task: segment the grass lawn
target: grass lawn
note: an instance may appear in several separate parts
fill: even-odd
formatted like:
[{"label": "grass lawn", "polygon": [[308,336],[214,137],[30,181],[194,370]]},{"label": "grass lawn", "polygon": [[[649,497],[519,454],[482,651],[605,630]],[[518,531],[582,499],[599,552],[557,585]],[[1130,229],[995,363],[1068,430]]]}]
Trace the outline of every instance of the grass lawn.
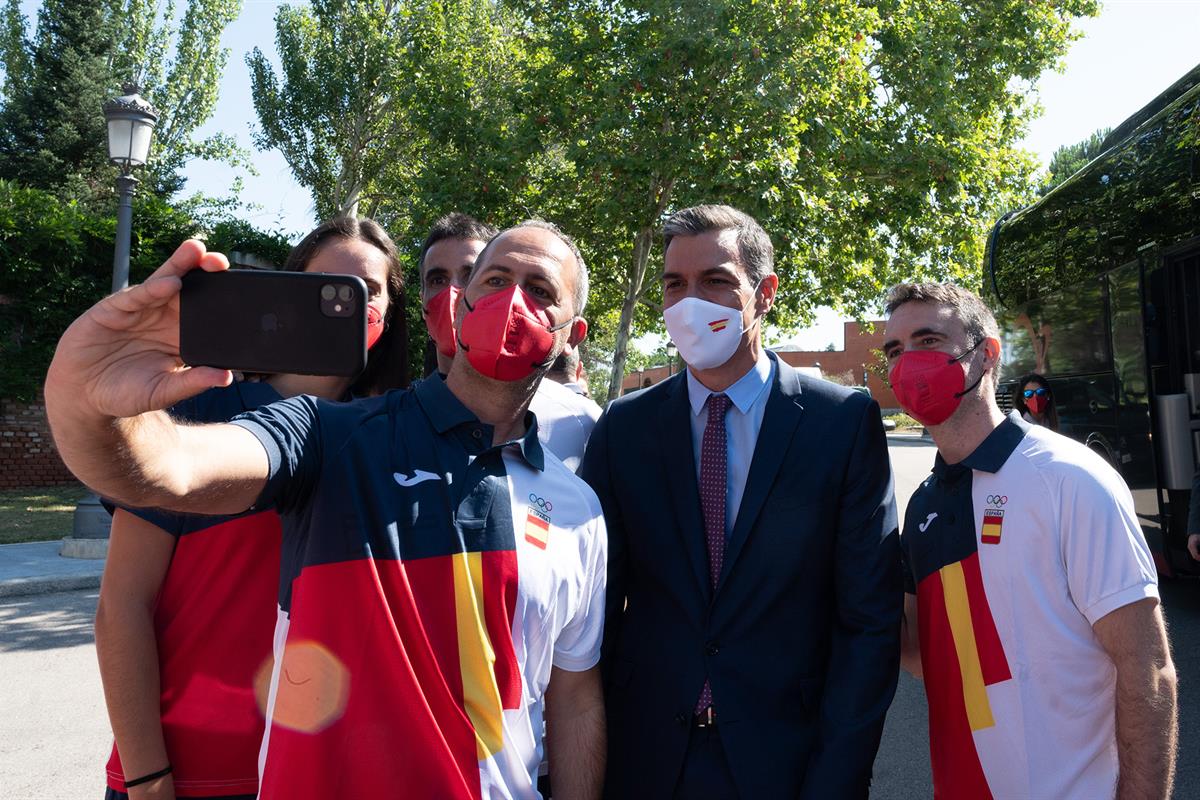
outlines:
[{"label": "grass lawn", "polygon": [[72,532],[73,512],[76,504],[88,491],[80,484],[65,485],[21,490],[0,491],[0,544],[60,539]]}]

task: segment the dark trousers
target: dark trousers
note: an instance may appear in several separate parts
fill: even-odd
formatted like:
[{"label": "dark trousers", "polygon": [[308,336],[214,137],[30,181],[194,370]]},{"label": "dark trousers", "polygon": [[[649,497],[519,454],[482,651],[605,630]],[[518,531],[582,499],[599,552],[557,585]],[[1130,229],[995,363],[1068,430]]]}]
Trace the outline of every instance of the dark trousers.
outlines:
[{"label": "dark trousers", "polygon": [[706,728],[692,728],[684,764],[674,792],[674,800],[737,800],[738,794],[728,766],[719,734],[718,727],[714,725]]}]

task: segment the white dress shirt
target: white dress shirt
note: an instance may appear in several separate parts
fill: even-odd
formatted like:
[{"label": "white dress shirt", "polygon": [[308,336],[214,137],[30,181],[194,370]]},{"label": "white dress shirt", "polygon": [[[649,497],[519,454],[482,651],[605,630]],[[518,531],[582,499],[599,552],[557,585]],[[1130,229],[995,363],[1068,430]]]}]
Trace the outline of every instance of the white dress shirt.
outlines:
[{"label": "white dress shirt", "polygon": [[[764,350],[760,352],[759,359],[747,373],[723,392],[732,402],[725,419],[727,459],[726,537],[730,536],[742,498],[776,367]],[[697,480],[699,484],[701,449],[704,432],[708,419],[707,399],[713,392],[698,381],[689,369],[686,376],[692,416],[691,422],[693,451]]]},{"label": "white dress shirt", "polygon": [[538,420],[538,437],[542,444],[553,453],[572,471],[577,471],[589,437],[601,412],[597,404],[567,387],[543,377],[529,406]]}]

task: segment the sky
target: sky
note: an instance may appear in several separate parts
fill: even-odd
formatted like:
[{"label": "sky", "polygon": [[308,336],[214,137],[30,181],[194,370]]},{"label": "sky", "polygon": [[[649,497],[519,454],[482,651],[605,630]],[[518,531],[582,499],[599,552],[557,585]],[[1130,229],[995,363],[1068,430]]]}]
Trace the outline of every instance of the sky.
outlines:
[{"label": "sky", "polygon": [[[1056,147],[1081,141],[1098,128],[1115,126],[1142,107],[1197,63],[1196,41],[1200,35],[1200,0],[1107,0],[1099,17],[1076,23],[1083,35],[1066,54],[1061,72],[1045,74],[1039,84],[1038,95],[1045,112],[1032,123],[1024,144],[1045,166]],[[196,161],[185,170],[186,192],[225,196],[240,173],[244,182],[241,198],[254,207],[243,214],[257,226],[300,236],[316,224],[310,193],[295,182],[281,154],[255,150],[250,131],[255,119],[245,55],[257,46],[274,58],[274,14],[282,3],[271,0],[243,0],[243,14],[224,31],[223,44],[231,50],[215,115],[200,133],[225,131],[252,153],[257,176],[218,164]],[[787,338],[802,349],[823,349],[829,342],[840,348],[843,343],[841,321],[836,313],[823,308],[812,327]],[[40,2],[23,0],[22,9],[33,25]]]}]

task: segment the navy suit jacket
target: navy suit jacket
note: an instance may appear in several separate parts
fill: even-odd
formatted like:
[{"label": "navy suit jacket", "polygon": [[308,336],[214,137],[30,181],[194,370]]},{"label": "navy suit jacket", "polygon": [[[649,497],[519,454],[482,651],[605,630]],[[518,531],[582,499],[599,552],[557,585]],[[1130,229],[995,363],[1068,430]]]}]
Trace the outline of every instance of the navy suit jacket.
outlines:
[{"label": "navy suit jacket", "polygon": [[898,674],[902,586],[896,515],[886,441],[877,404],[862,394],[803,376],[771,354],[777,368],[718,585],[711,588],[693,452],[685,374],[613,402],[594,429],[580,473],[601,498],[611,542],[604,661],[609,732],[607,794],[614,798],[670,798],[683,763],[695,704],[706,677],[710,678],[720,738],[741,797],[800,797],[824,800],[866,797],[873,763]]}]

